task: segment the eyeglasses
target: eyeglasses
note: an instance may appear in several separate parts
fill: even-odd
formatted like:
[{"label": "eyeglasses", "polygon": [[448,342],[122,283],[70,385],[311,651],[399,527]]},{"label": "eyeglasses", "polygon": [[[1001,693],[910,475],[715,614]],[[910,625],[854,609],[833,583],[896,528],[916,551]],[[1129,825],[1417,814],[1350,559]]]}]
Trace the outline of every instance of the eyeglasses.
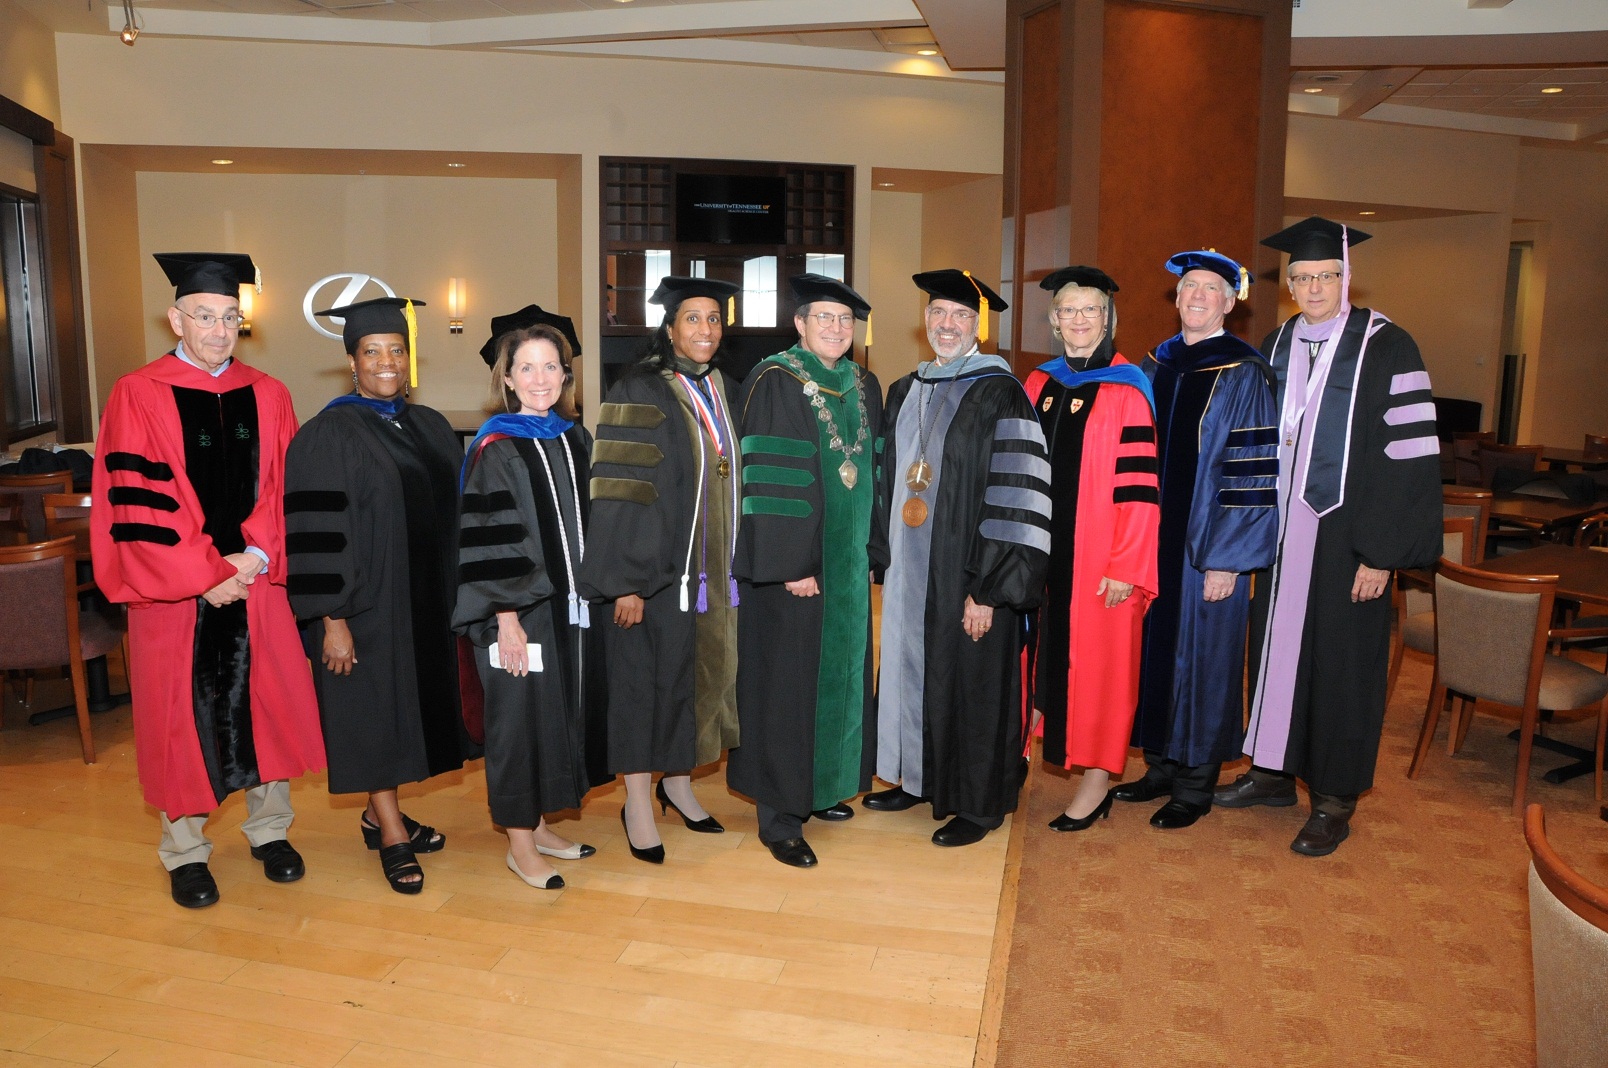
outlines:
[{"label": "eyeglasses", "polygon": [[835,324],[845,328],[852,328],[856,317],[852,313],[846,314],[836,314],[823,312],[809,314],[808,318],[814,319],[823,330]]},{"label": "eyeglasses", "polygon": [[1103,306],[1097,305],[1092,305],[1081,307],[1069,307],[1059,306],[1053,309],[1057,319],[1064,320],[1072,320],[1080,318],[1092,320],[1102,316],[1105,310]]},{"label": "eyeglasses", "polygon": [[190,318],[203,330],[210,330],[216,325],[220,323],[229,331],[239,330],[244,320],[242,316],[232,312],[219,316],[206,312],[195,315],[178,308],[180,312]]},{"label": "eyeglasses", "polygon": [[968,325],[977,319],[979,313],[966,309],[944,309],[934,305],[928,305],[926,312],[926,318],[936,320],[948,319],[962,326]]},{"label": "eyeglasses", "polygon": [[1316,274],[1303,273],[1289,276],[1289,282],[1298,287],[1307,287],[1315,280],[1326,286],[1334,283],[1342,277],[1339,273],[1331,271],[1324,271]]}]

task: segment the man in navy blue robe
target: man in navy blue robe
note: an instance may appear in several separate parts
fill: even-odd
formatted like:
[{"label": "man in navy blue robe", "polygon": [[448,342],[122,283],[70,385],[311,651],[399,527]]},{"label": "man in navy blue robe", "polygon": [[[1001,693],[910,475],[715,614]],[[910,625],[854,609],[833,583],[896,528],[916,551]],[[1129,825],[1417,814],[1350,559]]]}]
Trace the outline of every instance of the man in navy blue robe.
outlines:
[{"label": "man in navy blue robe", "polygon": [[1182,332],[1162,343],[1142,364],[1155,392],[1160,520],[1158,547],[1159,592],[1145,620],[1139,700],[1132,743],[1145,751],[1146,775],[1112,790],[1116,800],[1138,802],[1171,795],[1149,822],[1161,829],[1189,827],[1208,811],[1222,762],[1239,756],[1242,739],[1244,666],[1252,571],[1271,565],[1277,539],[1277,415],[1270,368],[1254,348],[1225,330],[1224,319],[1249,284],[1249,274],[1235,261],[1209,250],[1175,254],[1165,266],[1180,278],[1175,292]]}]

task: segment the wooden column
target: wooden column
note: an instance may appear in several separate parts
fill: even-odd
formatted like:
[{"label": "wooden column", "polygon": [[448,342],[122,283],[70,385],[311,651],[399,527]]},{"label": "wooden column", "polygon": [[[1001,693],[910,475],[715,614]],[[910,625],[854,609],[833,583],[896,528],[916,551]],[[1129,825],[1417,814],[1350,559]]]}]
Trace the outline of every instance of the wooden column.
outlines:
[{"label": "wooden column", "polygon": [[1020,375],[1061,350],[1052,344],[1047,316],[1050,296],[1036,282],[1055,269],[1074,263],[1098,265],[1119,282],[1117,348],[1134,360],[1178,330],[1171,275],[1162,268],[1167,257],[1180,250],[1211,247],[1249,266],[1257,277],[1250,299],[1230,316],[1229,327],[1255,344],[1276,323],[1278,254],[1259,245],[1258,238],[1282,228],[1290,21],[1290,0],[1008,0],[1002,291],[1013,308],[1001,330],[1000,349]]},{"label": "wooden column", "polygon": [[44,241],[44,262],[52,328],[51,334],[57,378],[56,415],[58,441],[67,442],[92,441],[98,434],[92,405],[85,328],[73,140],[57,130],[52,143],[35,145],[35,168]]}]

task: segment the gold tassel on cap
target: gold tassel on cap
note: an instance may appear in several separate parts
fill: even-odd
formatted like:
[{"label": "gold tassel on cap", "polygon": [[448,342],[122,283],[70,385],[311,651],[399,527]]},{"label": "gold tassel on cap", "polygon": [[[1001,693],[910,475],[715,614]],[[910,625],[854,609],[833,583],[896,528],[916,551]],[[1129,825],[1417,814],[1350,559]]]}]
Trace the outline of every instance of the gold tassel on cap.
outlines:
[{"label": "gold tassel on cap", "polygon": [[988,329],[989,301],[983,293],[981,288],[972,277],[968,269],[962,273],[977,291],[979,299],[979,320],[977,338],[978,343],[987,341],[989,336]]},{"label": "gold tassel on cap", "polygon": [[1239,270],[1239,281],[1236,293],[1236,299],[1242,301],[1247,298],[1250,284],[1250,276],[1249,272],[1245,267],[1241,266]]},{"label": "gold tassel on cap", "polygon": [[418,385],[418,378],[417,374],[418,360],[416,348],[417,336],[417,318],[413,303],[409,300],[404,304],[403,313],[407,325],[408,337],[408,347],[410,362],[410,388],[416,389]]},{"label": "gold tassel on cap", "polygon": [[867,327],[864,344],[868,349],[872,344],[872,313],[868,312],[866,321]]},{"label": "gold tassel on cap", "polygon": [[735,294],[728,295],[726,317],[726,326],[734,325],[735,319]]}]

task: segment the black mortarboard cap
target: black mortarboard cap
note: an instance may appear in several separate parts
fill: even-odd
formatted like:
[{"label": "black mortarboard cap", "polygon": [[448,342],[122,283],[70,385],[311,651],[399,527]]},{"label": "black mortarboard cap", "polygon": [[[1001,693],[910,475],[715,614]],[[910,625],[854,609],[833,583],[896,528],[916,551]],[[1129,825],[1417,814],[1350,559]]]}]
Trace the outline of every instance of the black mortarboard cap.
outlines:
[{"label": "black mortarboard cap", "polygon": [[1291,262],[1302,261],[1341,260],[1345,258],[1342,246],[1342,231],[1345,236],[1345,245],[1354,246],[1369,239],[1372,235],[1321,217],[1312,216],[1288,227],[1262,240],[1261,244],[1289,254]]},{"label": "black mortarboard cap", "polygon": [[1053,294],[1068,285],[1072,285],[1099,290],[1110,296],[1119,291],[1119,287],[1115,281],[1101,269],[1095,267],[1074,265],[1059,269],[1039,281],[1039,287]]},{"label": "black mortarboard cap", "polygon": [[[343,342],[348,353],[355,352],[358,342],[364,337],[377,334],[398,334],[409,339],[410,349],[413,342],[404,310],[410,299],[402,297],[382,297],[316,312],[313,314],[341,318]],[[424,301],[410,300],[414,308],[426,306]]]},{"label": "black mortarboard cap", "polygon": [[496,363],[498,340],[505,334],[540,324],[544,324],[559,330],[570,344],[572,358],[578,359],[582,354],[580,342],[571,318],[546,311],[536,304],[530,304],[516,312],[494,317],[491,321],[491,335],[478,352],[489,368]]},{"label": "black mortarboard cap", "polygon": [[871,305],[854,290],[843,282],[819,274],[805,273],[788,279],[797,304],[802,304],[820,301],[842,304],[850,308],[857,319],[867,320],[871,312]]},{"label": "black mortarboard cap", "polygon": [[1206,270],[1218,275],[1234,286],[1237,299],[1245,299],[1252,280],[1249,271],[1236,261],[1211,249],[1186,251],[1175,254],[1167,260],[1165,266],[1168,271],[1180,277],[1193,270]]},{"label": "black mortarboard cap", "polygon": [[256,267],[248,254],[216,253],[155,253],[154,257],[175,289],[175,299],[194,293],[207,293],[238,297],[240,285],[255,283]]},{"label": "black mortarboard cap", "polygon": [[955,269],[942,269],[912,275],[913,282],[931,297],[953,301],[978,311],[982,302],[986,301],[990,312],[1005,312],[1009,306],[994,290],[967,272]]},{"label": "black mortarboard cap", "polygon": [[650,303],[663,307],[667,313],[672,313],[685,300],[698,297],[711,299],[724,306],[728,300],[739,292],[741,287],[732,283],[716,279],[675,276],[665,276],[649,299]]}]

